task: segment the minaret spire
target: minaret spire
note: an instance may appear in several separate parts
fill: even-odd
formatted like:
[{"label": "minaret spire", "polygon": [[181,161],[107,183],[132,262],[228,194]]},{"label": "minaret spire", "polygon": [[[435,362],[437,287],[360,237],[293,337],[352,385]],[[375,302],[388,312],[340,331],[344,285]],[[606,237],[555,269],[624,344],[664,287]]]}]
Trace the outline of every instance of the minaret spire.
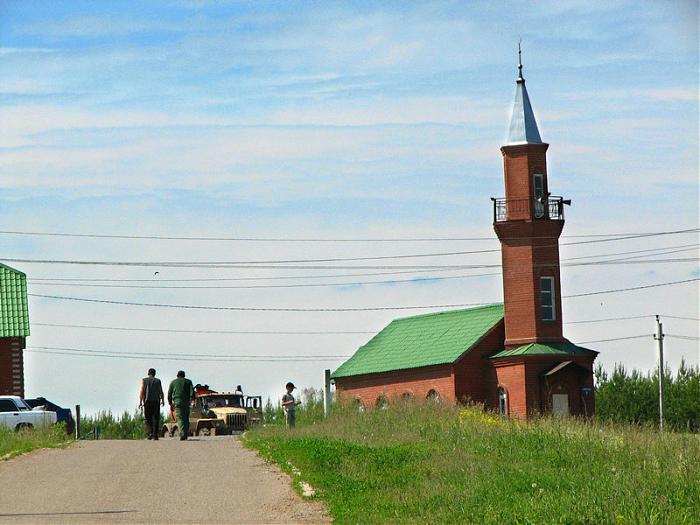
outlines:
[{"label": "minaret spire", "polygon": [[523,68],[521,56],[521,44],[522,40],[521,38],[518,44],[518,77],[516,81],[518,83],[523,83],[526,81],[525,80],[522,75],[522,70]]},{"label": "minaret spire", "polygon": [[542,143],[534,113],[531,105],[522,72],[523,67],[521,58],[522,54],[521,41],[518,44],[518,77],[516,80],[516,91],[511,120],[509,128],[507,140],[505,145],[538,144]]}]

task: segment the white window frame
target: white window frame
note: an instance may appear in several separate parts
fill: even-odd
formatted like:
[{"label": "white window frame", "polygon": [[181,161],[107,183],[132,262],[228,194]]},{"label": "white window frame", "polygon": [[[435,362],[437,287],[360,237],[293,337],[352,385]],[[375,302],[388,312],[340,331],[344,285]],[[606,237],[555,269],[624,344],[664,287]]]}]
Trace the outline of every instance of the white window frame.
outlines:
[{"label": "white window frame", "polygon": [[508,416],[508,395],[507,390],[503,387],[498,387],[497,391],[498,395],[498,409],[499,415],[504,416]]},{"label": "white window frame", "polygon": [[[555,278],[551,276],[542,276],[540,279],[540,303],[541,319],[544,321],[556,321],[556,297]],[[550,290],[545,290],[542,283],[546,281],[550,282]],[[545,294],[548,294],[551,298],[551,304],[545,304]],[[551,317],[545,317],[545,308],[551,308]]]}]

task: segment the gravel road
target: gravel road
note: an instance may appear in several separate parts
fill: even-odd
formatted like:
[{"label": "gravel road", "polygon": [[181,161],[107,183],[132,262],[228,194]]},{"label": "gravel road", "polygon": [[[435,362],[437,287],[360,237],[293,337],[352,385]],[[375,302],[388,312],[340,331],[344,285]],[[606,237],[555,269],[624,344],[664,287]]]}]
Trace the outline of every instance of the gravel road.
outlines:
[{"label": "gravel road", "polygon": [[111,440],[79,442],[66,449],[41,450],[27,455],[0,462],[0,523],[150,523],[270,523],[330,523],[321,504],[302,500],[292,489],[290,479],[275,467],[264,462],[253,452],[244,448],[236,436],[193,437],[186,441],[163,439],[156,441],[123,441]]}]

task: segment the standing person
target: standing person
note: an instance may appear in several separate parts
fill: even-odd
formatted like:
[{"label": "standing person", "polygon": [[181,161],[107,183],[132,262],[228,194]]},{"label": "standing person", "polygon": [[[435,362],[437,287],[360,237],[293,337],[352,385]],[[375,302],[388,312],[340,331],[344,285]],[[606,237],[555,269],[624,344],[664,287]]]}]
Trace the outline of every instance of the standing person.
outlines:
[{"label": "standing person", "polygon": [[156,369],[150,368],[147,373],[147,377],[142,379],[139,397],[140,402],[139,406],[144,408],[144,415],[146,428],[148,435],[148,439],[158,440],[160,431],[160,407],[164,405],[164,395],[160,379],[156,378]]},{"label": "standing person", "polygon": [[180,440],[186,440],[189,433],[189,417],[190,407],[195,398],[194,388],[191,380],[185,378],[185,372],[181,370],[177,372],[177,377],[170,384],[168,392],[168,399],[171,409],[171,413],[175,411],[177,424],[180,434]]},{"label": "standing person", "polygon": [[286,383],[286,394],[282,398],[282,403],[281,403],[285,413],[286,428],[290,429],[295,427],[295,412],[296,408],[302,401],[296,401],[292,393],[296,386],[291,382]]},{"label": "standing person", "polygon": [[243,395],[243,393],[241,385],[237,385],[235,390],[234,393],[235,394],[239,395]]}]

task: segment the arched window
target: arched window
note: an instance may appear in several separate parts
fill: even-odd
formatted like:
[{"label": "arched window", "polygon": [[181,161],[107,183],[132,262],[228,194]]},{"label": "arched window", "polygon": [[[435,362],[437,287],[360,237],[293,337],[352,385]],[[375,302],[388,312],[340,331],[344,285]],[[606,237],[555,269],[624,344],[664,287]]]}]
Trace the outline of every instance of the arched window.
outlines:
[{"label": "arched window", "polygon": [[507,398],[507,391],[502,387],[498,387],[498,411],[499,415],[506,416],[508,415]]},{"label": "arched window", "polygon": [[376,408],[379,409],[384,409],[388,408],[388,401],[385,395],[382,394],[377,398],[376,403]]},{"label": "arched window", "polygon": [[408,402],[412,400],[413,398],[413,394],[409,392],[404,392],[401,396],[401,401],[404,402]]},{"label": "arched window", "polygon": [[440,401],[440,396],[438,392],[434,389],[430,389],[432,390],[429,390],[426,396],[426,399],[431,402],[435,403],[439,403]]},{"label": "arched window", "polygon": [[364,406],[360,398],[355,398],[353,401],[353,407],[356,412],[364,412]]}]

